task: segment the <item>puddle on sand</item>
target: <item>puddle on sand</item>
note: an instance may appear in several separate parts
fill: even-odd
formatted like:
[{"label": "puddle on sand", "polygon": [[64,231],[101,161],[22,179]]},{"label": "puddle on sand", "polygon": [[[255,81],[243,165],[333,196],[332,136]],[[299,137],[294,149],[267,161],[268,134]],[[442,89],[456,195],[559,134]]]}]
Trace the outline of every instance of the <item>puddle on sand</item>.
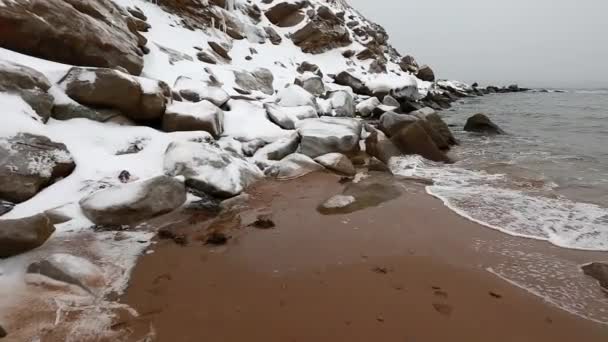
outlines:
[{"label": "puddle on sand", "polygon": [[371,207],[375,207],[381,204],[400,197],[404,193],[403,185],[393,179],[386,177],[372,177],[357,183],[350,183],[346,186],[341,194],[334,196],[318,206],[317,209],[321,214],[328,215],[348,214]]}]

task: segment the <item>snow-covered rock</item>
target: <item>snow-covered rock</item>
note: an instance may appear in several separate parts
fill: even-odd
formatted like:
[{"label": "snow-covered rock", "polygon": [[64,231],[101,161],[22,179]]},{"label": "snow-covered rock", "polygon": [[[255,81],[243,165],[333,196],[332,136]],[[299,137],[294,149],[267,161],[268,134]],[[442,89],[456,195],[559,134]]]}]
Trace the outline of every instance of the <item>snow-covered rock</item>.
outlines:
[{"label": "snow-covered rock", "polygon": [[314,160],[326,168],[337,173],[349,176],[353,176],[356,174],[356,170],[353,164],[349,158],[343,154],[339,153],[330,153],[323,155],[316,158]]},{"label": "snow-covered rock", "polygon": [[376,97],[370,97],[370,98],[360,102],[356,105],[356,112],[362,117],[367,117],[371,116],[375,108],[376,108],[381,104],[380,100]]},{"label": "snow-covered rock", "polygon": [[197,102],[207,100],[219,107],[223,106],[230,98],[229,94],[221,88],[217,86],[211,86],[199,81],[194,81],[193,79],[186,77],[179,77],[176,81],[173,87],[173,90],[180,94],[181,97],[185,100],[193,102]]},{"label": "snow-covered rock", "polygon": [[186,185],[199,190],[218,197],[233,197],[241,193],[249,186],[262,177],[261,171],[254,165],[232,154],[210,144],[189,142],[175,142],[170,144],[165,154],[164,165],[165,172],[172,176],[184,176],[186,180]]},{"label": "snow-covered rock", "polygon": [[359,142],[362,130],[362,125],[358,120],[350,118],[336,118],[325,117],[317,119],[309,119],[298,122],[297,127],[301,137],[301,142],[300,151],[301,153],[313,158],[329,153],[336,152],[347,154],[355,152],[359,150]]},{"label": "snow-covered rock", "polygon": [[332,110],[332,116],[339,117],[354,117],[355,111],[354,99],[350,93],[346,91],[341,90],[330,93],[329,98],[331,104]]},{"label": "snow-covered rock", "polygon": [[289,180],[299,178],[316,171],[320,171],[325,168],[306,155],[295,153],[286,157],[277,163],[271,166],[265,170],[265,174],[270,177],[273,177],[279,180]]},{"label": "snow-covered rock", "polygon": [[285,88],[280,90],[277,95],[277,102],[280,106],[287,107],[292,107],[309,106],[315,108],[317,107],[316,99],[315,96],[308,92],[300,86],[296,85],[290,85]]},{"label": "snow-covered rock", "polygon": [[274,77],[273,72],[266,68],[259,68],[251,72],[243,70],[239,71],[234,71],[235,81],[236,85],[241,89],[249,92],[258,91],[267,95],[271,95],[274,94],[274,90],[273,85]]},{"label": "snow-covered rock", "polygon": [[286,107],[281,106],[274,104],[265,104],[266,109],[270,120],[284,129],[294,130],[297,122],[304,119],[314,118],[318,118],[317,112],[314,108],[310,106]]},{"label": "snow-covered rock", "polygon": [[268,142],[271,142],[291,134],[290,130],[285,130],[271,121],[268,117],[266,110],[261,102],[244,100],[230,100],[227,105],[231,109],[224,112],[224,134],[235,138],[241,141],[248,141],[256,139],[262,139]]},{"label": "snow-covered rock", "polygon": [[48,92],[51,87],[49,80],[41,73],[31,68],[15,63],[8,61],[0,60],[0,92],[4,92],[18,95],[41,117],[43,122],[47,121],[51,115],[54,99]]},{"label": "snow-covered rock", "polygon": [[167,107],[162,123],[163,130],[167,132],[184,131],[205,131],[211,134],[213,137],[218,138],[223,133],[224,117],[224,112],[214,104],[206,100],[194,103],[184,102],[174,102]]},{"label": "snow-covered rock", "polygon": [[80,205],[83,212],[94,224],[110,226],[135,224],[175,210],[186,201],[186,192],[184,184],[179,180],[166,176],[160,176],[154,178],[125,184],[120,186],[100,190],[82,199]]},{"label": "snow-covered rock", "polygon": [[298,133],[294,133],[289,136],[284,137],[257,150],[254,156],[254,160],[265,160],[276,161],[280,160],[293,153],[297,150],[300,143],[300,136]]},{"label": "snow-covered rock", "polygon": [[378,128],[384,133],[388,136],[391,137],[397,133],[400,129],[409,125],[419,120],[417,116],[406,114],[399,114],[392,112],[386,112],[380,117],[379,124]]},{"label": "snow-covered rock", "polygon": [[316,96],[319,96],[325,93],[325,85],[321,76],[319,76],[311,72],[306,72],[295,80],[295,84],[300,86],[306,90],[310,93]]},{"label": "snow-covered rock", "polygon": [[[28,277],[28,282],[32,284],[44,283],[44,279],[40,279],[40,276],[48,278],[54,281],[76,286],[88,292],[101,289],[107,285],[102,269],[87,259],[69,254],[61,253],[56,253],[48,257],[30,264],[27,269]],[[35,275],[38,277],[31,277]]]}]

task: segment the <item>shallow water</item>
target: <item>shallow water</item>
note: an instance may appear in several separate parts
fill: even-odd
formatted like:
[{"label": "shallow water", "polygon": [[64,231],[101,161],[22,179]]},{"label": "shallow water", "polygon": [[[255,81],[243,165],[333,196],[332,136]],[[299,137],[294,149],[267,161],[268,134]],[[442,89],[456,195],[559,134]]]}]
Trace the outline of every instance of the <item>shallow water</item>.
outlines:
[{"label": "shallow water", "polygon": [[[608,91],[571,91],[564,93],[522,93],[490,96],[468,99],[441,114],[452,128],[461,145],[452,151],[458,162],[450,166],[434,164],[417,157],[406,157],[395,161],[392,170],[399,174],[434,178],[436,184],[427,188],[429,193],[443,200],[446,205],[461,215],[487,226],[514,235],[546,240],[561,247],[607,251],[608,245]],[[479,112],[485,113],[509,134],[490,137],[464,132],[462,128],[468,117]]]}]

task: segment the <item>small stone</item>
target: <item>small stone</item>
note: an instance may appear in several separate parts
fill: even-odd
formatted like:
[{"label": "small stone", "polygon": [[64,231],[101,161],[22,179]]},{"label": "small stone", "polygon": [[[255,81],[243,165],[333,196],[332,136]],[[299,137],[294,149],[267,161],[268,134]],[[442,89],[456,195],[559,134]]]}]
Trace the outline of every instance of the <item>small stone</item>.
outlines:
[{"label": "small stone", "polygon": [[8,335],[5,329],[0,325],[0,338],[3,338],[7,336]]},{"label": "small stone", "polygon": [[275,228],[276,226],[273,220],[272,219],[271,215],[259,215],[256,221],[251,225],[254,227],[258,229],[264,229],[262,230]]},{"label": "small stone", "polygon": [[175,242],[177,244],[183,246],[187,245],[188,241],[187,237],[183,234],[179,234],[175,232],[171,229],[167,227],[163,228],[162,228],[158,231],[158,235],[159,239],[167,240],[171,240]]},{"label": "small stone", "polygon": [[128,183],[131,177],[131,173],[126,170],[122,170],[118,177],[122,184],[123,183]]},{"label": "small stone", "polygon": [[223,233],[219,232],[214,232],[207,238],[206,243],[206,244],[210,245],[214,245],[218,246],[226,244],[229,238]]}]

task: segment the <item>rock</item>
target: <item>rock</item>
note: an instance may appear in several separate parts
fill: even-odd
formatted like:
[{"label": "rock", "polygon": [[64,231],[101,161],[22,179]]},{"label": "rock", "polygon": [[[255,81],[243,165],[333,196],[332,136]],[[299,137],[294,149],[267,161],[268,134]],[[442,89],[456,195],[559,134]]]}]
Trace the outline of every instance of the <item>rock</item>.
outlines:
[{"label": "rock", "polygon": [[588,276],[592,277],[598,281],[601,287],[608,291],[608,264],[602,263],[593,263],[582,266],[583,272]]},{"label": "rock", "polygon": [[165,176],[160,176],[154,178],[130,183],[98,191],[82,199],[80,205],[83,212],[91,221],[98,225],[115,226],[135,224],[170,212],[176,209],[186,201],[186,191],[183,183],[171,177]]},{"label": "rock", "polygon": [[349,155],[359,150],[359,142],[361,135],[362,125],[358,120],[349,118],[334,118],[324,117],[317,119],[309,119],[300,121],[296,126],[301,137],[301,141],[300,152],[310,157],[314,158],[328,153],[337,152]]},{"label": "rock", "polygon": [[325,86],[321,77],[309,72],[305,72],[301,77],[296,78],[295,84],[300,86],[310,93],[316,96],[319,96],[325,93]]},{"label": "rock", "polygon": [[172,142],[167,149],[164,160],[164,170],[170,176],[185,176],[187,186],[207,193],[213,196],[224,198],[234,197],[242,192],[249,186],[263,176],[258,168],[233,154],[207,143],[183,142]]},{"label": "rock", "polygon": [[130,16],[120,7],[110,0],[31,0],[29,1],[10,1],[4,3],[0,12],[0,27],[13,28],[9,30],[0,30],[0,46],[12,50],[29,55],[66,64],[109,68],[124,67],[130,74],[139,75],[143,67],[142,48],[145,44],[145,38],[137,33]]},{"label": "rock", "polygon": [[479,113],[474,115],[468,119],[464,128],[465,131],[480,133],[491,134],[504,134],[504,131],[501,129],[494,123],[484,114]]},{"label": "rock", "polygon": [[59,253],[54,254],[43,260],[37,261],[29,265],[27,269],[27,274],[35,274],[47,277],[53,280],[76,286],[81,288],[88,292],[94,289],[100,289],[104,287],[106,283],[102,270],[97,266],[86,259],[68,254]]},{"label": "rock", "polygon": [[396,99],[389,95],[388,95],[384,97],[382,104],[387,105],[385,106],[395,107],[399,108],[401,104]]},{"label": "rock", "polygon": [[387,165],[389,165],[391,158],[396,157],[401,155],[400,151],[390,139],[389,139],[380,131],[372,128],[369,136],[365,139],[366,152],[371,156],[376,158],[380,161]]},{"label": "rock", "polygon": [[55,229],[49,217],[43,214],[39,214],[31,217],[9,220],[0,220],[0,258],[8,258],[34,249],[44,244],[50,236],[54,233]]},{"label": "rock", "polygon": [[324,168],[309,157],[305,155],[297,153],[293,153],[280,161],[266,169],[265,174],[270,177],[273,177],[279,180],[289,180],[302,177],[310,173],[323,170]]},{"label": "rock", "polygon": [[259,91],[265,94],[270,95],[274,95],[274,89],[273,85],[274,77],[272,73],[269,69],[263,68],[259,68],[252,72],[242,71],[234,71],[235,79],[237,86],[247,91]]},{"label": "rock", "polygon": [[223,58],[228,61],[231,61],[232,59],[229,54],[227,49],[225,47],[218,43],[213,41],[209,41],[208,44],[211,49],[219,56]]},{"label": "rock", "polygon": [[356,170],[353,164],[348,157],[340,153],[330,153],[318,157],[313,159],[318,163],[328,169],[340,174],[348,176],[353,176],[356,174]]},{"label": "rock", "polygon": [[59,120],[68,120],[76,118],[83,118],[99,122],[106,122],[121,115],[121,111],[114,109],[95,109],[81,105],[74,102],[72,103],[62,103],[54,105],[52,112],[52,118]]},{"label": "rock", "polygon": [[308,72],[312,73],[322,78],[323,77],[323,73],[319,67],[318,65],[310,63],[311,62],[304,61],[298,66],[297,71],[298,73],[303,74],[304,74]]},{"label": "rock", "polygon": [[446,141],[450,145],[455,145],[458,143],[456,139],[448,126],[442,118],[433,110],[429,108],[423,108],[423,109],[410,113],[410,114],[418,117],[427,121],[431,127],[441,135],[444,141]]},{"label": "rock", "polygon": [[0,325],[0,338],[3,338],[7,336],[8,335],[5,329]]},{"label": "rock", "polygon": [[255,160],[262,160],[278,161],[293,153],[295,153],[300,143],[300,138],[299,134],[295,133],[291,135],[280,139],[263,147],[256,152],[254,156]]},{"label": "rock", "polygon": [[210,133],[214,138],[218,139],[224,131],[223,127],[224,119],[224,112],[211,102],[206,100],[194,103],[180,102],[174,102],[168,106],[162,121],[162,128],[165,132],[188,131],[204,131]]},{"label": "rock", "polygon": [[402,70],[408,72],[415,74],[418,73],[419,68],[418,64],[413,56],[408,55],[404,57],[403,57],[400,62],[399,64]]},{"label": "rock", "polygon": [[82,104],[98,108],[107,108],[120,110],[123,114],[136,121],[148,121],[160,119],[164,112],[170,93],[169,87],[163,82],[134,77],[116,70],[100,68],[85,68],[73,67],[60,82],[69,97]]},{"label": "rock", "polygon": [[329,98],[331,104],[332,110],[332,116],[339,117],[354,117],[355,111],[354,99],[350,93],[346,91],[342,90],[338,90],[330,93]]},{"label": "rock", "polygon": [[280,106],[287,107],[293,107],[308,106],[312,107],[316,109],[317,107],[316,97],[301,87],[297,85],[290,85],[285,88],[280,90],[277,95],[277,102]]},{"label": "rock", "polygon": [[307,6],[307,1],[296,1],[294,2],[281,2],[271,8],[265,12],[265,16],[269,19],[270,22],[277,26],[282,27],[291,27],[296,25],[300,23],[305,17],[305,16],[301,9]]},{"label": "rock", "polygon": [[180,76],[176,81],[172,89],[178,93],[184,100],[192,102],[198,102],[206,100],[209,101],[218,107],[220,107],[227,103],[230,99],[229,94],[221,88],[216,86],[210,86],[204,83],[195,81],[187,77]]},{"label": "rock", "polygon": [[380,117],[379,124],[378,128],[385,134],[389,137],[393,136],[397,133],[403,128],[419,120],[419,118],[413,115],[403,114],[399,114],[392,112],[386,112]]},{"label": "rock", "polygon": [[15,205],[14,203],[2,200],[0,200],[0,216],[1,216],[9,212],[13,209]]},{"label": "rock", "polygon": [[35,196],[40,190],[58,180],[71,174],[75,167],[72,157],[64,144],[54,142],[46,137],[26,133],[8,138],[0,138],[0,198],[15,203],[21,203]]},{"label": "rock", "polygon": [[306,25],[292,34],[291,38],[295,45],[299,46],[303,52],[317,54],[333,49],[350,45],[352,42],[349,31],[340,19],[326,7],[322,6],[317,9],[317,14],[312,17]]},{"label": "rock", "polygon": [[428,133],[421,122],[417,121],[403,128],[394,135],[391,140],[398,149],[404,154],[416,154],[432,161],[441,162],[452,162],[439,148]]},{"label": "rock", "polygon": [[0,60],[0,92],[5,92],[18,95],[39,115],[43,122],[47,122],[51,114],[53,106],[54,98],[46,92],[52,87],[47,78],[42,74],[35,70],[25,66],[7,61]]},{"label": "rock", "polygon": [[360,102],[356,107],[356,112],[362,117],[369,117],[373,114],[372,113],[381,103],[379,99],[375,97],[371,97],[368,99]]},{"label": "rock", "polygon": [[265,215],[261,214],[263,215],[258,215],[258,216],[255,222],[253,222],[250,226],[254,227],[255,228],[264,230],[269,229],[275,228],[277,226],[276,225],[273,220],[271,215],[267,214]]},{"label": "rock", "polygon": [[351,87],[354,93],[362,95],[372,95],[370,90],[362,81],[345,71],[342,72],[335,76],[335,83],[340,85],[347,86]]},{"label": "rock", "polygon": [[258,150],[269,144],[263,139],[257,138],[250,141],[246,142],[242,144],[242,150],[244,155],[248,157],[252,157]]},{"label": "rock", "polygon": [[321,206],[322,211],[330,211],[336,209],[340,209],[348,207],[356,202],[356,197],[349,195],[335,195],[326,200]]},{"label": "rock", "polygon": [[301,120],[312,118],[319,118],[314,107],[308,106],[288,107],[284,107],[274,104],[265,104],[264,107],[266,108],[267,114],[270,120],[282,128],[291,130],[295,129],[296,123]]},{"label": "rock", "polygon": [[435,75],[432,69],[427,65],[422,65],[424,66],[421,66],[416,75],[418,78],[424,81],[433,82],[435,81]]},{"label": "rock", "polygon": [[197,53],[197,59],[202,62],[215,65],[216,63],[217,65],[217,59],[208,52],[204,51],[201,51]]},{"label": "rock", "polygon": [[277,32],[274,28],[267,26],[268,27],[264,27],[264,31],[265,31],[268,38],[274,46],[275,45],[280,45],[282,42],[282,38]]}]

